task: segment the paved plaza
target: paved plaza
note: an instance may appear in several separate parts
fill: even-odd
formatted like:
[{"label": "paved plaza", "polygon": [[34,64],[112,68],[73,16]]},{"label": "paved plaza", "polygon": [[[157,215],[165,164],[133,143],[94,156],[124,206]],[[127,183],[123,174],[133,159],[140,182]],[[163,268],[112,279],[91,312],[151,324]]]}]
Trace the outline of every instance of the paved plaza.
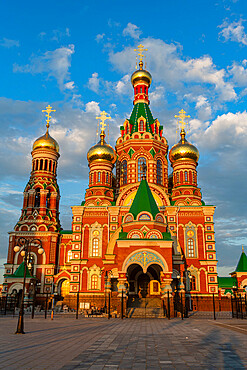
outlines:
[{"label": "paved plaza", "polygon": [[124,319],[85,318],[57,317],[52,321],[39,316],[33,319],[25,317],[25,335],[14,335],[18,318],[6,317],[0,317],[0,369],[92,369],[96,370],[105,369],[195,369],[203,368],[208,369],[242,369],[247,368],[247,320],[240,320],[232,319],[215,321],[206,319],[173,319],[169,321],[165,319]]}]

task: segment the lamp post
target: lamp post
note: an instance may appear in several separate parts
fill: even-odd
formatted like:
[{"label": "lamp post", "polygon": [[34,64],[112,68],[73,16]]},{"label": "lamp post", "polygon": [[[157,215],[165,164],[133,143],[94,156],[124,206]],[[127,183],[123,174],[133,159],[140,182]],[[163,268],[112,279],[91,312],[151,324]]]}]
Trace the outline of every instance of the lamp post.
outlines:
[{"label": "lamp post", "polygon": [[23,237],[21,237],[17,240],[17,244],[14,248],[14,253],[18,253],[22,247],[22,249],[20,253],[23,258],[24,256],[24,267],[23,286],[21,298],[21,305],[19,313],[17,328],[15,334],[25,334],[24,329],[24,301],[25,291],[26,275],[29,262],[30,264],[31,258],[31,246],[39,246],[38,249],[38,254],[42,254],[44,253],[44,249],[42,247],[42,242],[41,240],[36,238],[32,239],[27,239]]},{"label": "lamp post", "polygon": [[[104,288],[105,303],[104,304],[104,311],[106,314],[107,310],[107,294],[106,296],[107,291],[107,287],[108,283],[107,281],[109,278],[111,279],[113,275],[112,270],[104,271],[104,267],[100,269],[100,272],[99,277],[101,278],[103,275],[104,274],[105,285]],[[110,299],[111,287],[111,283],[110,281],[110,286],[108,288],[108,319],[110,319]]]}]

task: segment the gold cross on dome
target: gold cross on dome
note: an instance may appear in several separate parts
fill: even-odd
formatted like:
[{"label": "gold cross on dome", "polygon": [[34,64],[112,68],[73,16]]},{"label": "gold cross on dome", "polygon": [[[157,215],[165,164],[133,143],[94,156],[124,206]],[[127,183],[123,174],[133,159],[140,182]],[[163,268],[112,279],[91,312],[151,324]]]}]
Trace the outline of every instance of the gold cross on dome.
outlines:
[{"label": "gold cross on dome", "polygon": [[[137,47],[138,48],[133,50],[137,52],[136,59],[136,61],[139,55],[139,63],[141,63],[143,59],[144,56],[143,51],[147,51],[149,49],[145,48],[143,48],[145,47],[141,44]],[[137,67],[137,62],[136,64],[136,69]]]},{"label": "gold cross on dome", "polygon": [[104,111],[103,111],[101,112],[99,117],[97,117],[95,118],[101,120],[100,124],[101,126],[101,130],[104,131],[107,125],[106,126],[105,120],[110,119],[112,118],[110,116],[106,116],[109,114]]},{"label": "gold cross on dome", "polygon": [[50,115],[51,112],[57,112],[55,111],[57,110],[53,109],[52,108],[49,104],[44,111],[43,109],[42,112],[46,112],[47,114],[46,113],[47,120],[46,118],[47,125],[46,123],[47,130],[48,132],[48,128],[50,127],[51,116]]},{"label": "gold cross on dome", "polygon": [[183,109],[179,111],[179,115],[175,115],[174,117],[178,119],[177,122],[178,126],[180,126],[182,130],[183,129],[184,129],[187,123],[188,126],[188,122],[183,121],[187,118],[191,118],[190,117],[189,115],[186,115],[186,113]]}]

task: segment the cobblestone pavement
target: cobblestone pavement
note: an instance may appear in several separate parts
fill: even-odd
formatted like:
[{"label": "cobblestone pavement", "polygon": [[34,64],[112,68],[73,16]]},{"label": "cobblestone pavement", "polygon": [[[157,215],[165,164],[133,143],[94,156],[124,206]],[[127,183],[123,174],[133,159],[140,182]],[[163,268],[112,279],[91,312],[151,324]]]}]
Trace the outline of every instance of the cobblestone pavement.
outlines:
[{"label": "cobblestone pavement", "polygon": [[183,320],[175,319],[169,321],[165,319],[113,319],[109,320],[102,318],[69,318],[57,317],[53,320],[36,317],[35,319],[25,318],[25,335],[14,335],[18,318],[0,317],[0,369],[91,369],[95,370],[104,369],[194,369],[202,368],[209,369],[247,369],[247,320],[238,320],[232,319],[215,321],[206,319],[202,320],[190,319]]}]

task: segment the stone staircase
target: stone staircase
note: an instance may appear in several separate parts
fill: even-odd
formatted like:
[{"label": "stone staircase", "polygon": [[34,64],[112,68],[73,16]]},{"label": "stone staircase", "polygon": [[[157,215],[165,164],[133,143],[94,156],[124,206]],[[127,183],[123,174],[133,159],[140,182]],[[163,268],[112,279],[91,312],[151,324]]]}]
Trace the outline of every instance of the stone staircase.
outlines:
[{"label": "stone staircase", "polygon": [[133,307],[135,308],[128,308],[127,311],[128,318],[162,318],[163,316],[163,312],[162,308],[155,308],[146,307],[148,308],[142,307],[138,307],[140,308]]},{"label": "stone staircase", "polygon": [[128,302],[127,314],[129,318],[161,318],[163,317],[163,313],[162,302],[160,298],[156,297],[141,298],[135,297],[131,297]]}]

